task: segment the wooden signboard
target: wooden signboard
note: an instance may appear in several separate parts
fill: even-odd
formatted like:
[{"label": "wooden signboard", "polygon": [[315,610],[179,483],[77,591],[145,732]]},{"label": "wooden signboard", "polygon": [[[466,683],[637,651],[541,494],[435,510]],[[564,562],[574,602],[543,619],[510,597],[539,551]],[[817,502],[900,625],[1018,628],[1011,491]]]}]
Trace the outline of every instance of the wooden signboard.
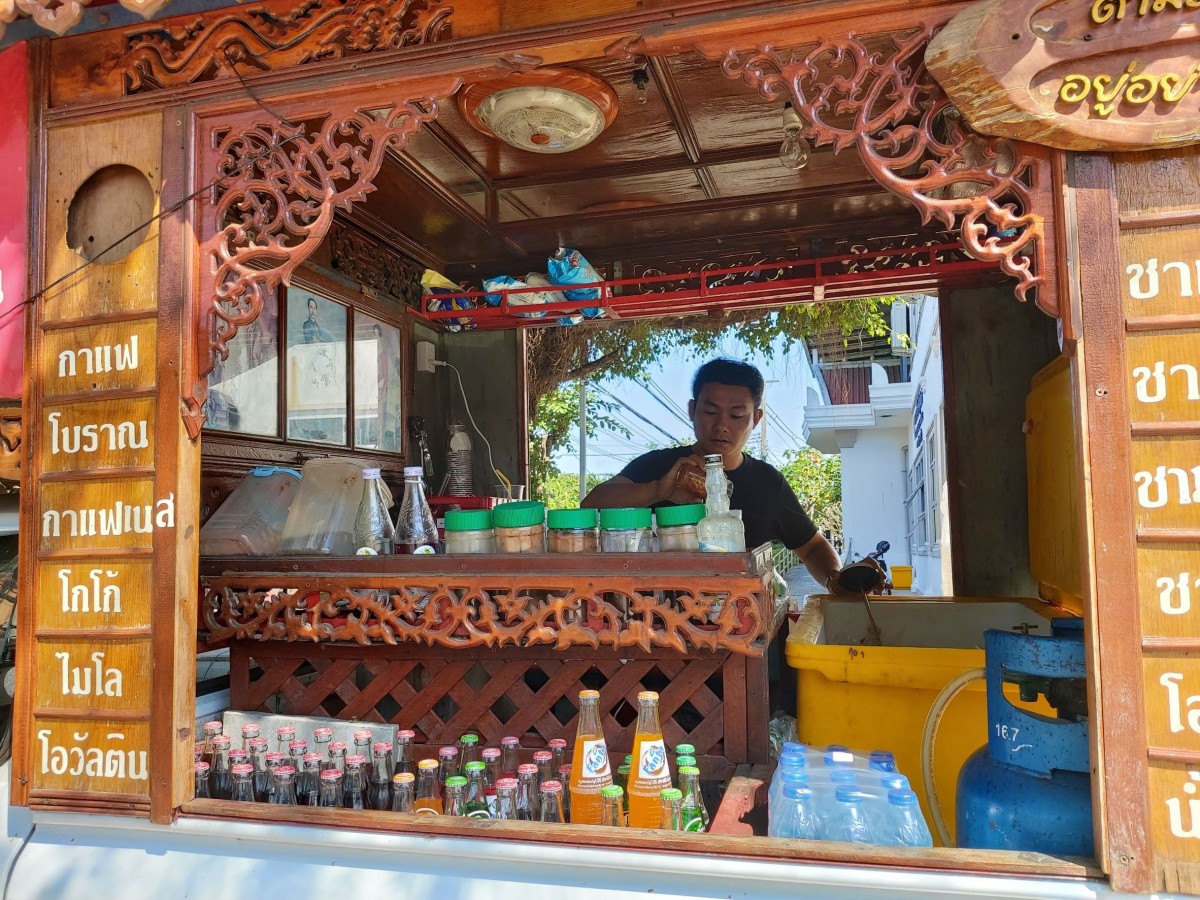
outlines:
[{"label": "wooden signboard", "polygon": [[[22,605],[14,758],[13,800],[20,804],[166,815],[183,797],[192,735],[169,734],[176,717],[161,710],[190,704],[190,653],[177,654],[177,624],[190,616],[186,602],[178,602],[176,563],[180,539],[176,513],[181,446],[178,408],[179,308],[159,301],[160,243],[157,228],[147,228],[118,253],[85,260],[154,212],[159,200],[163,117],[156,113],[111,122],[58,128],[48,132],[44,283],[51,286],[34,307],[28,357],[33,372],[26,407],[29,475],[22,493]],[[177,336],[174,347],[162,342],[169,333]]]},{"label": "wooden signboard", "polygon": [[1137,150],[1184,146],[1200,138],[1200,0],[985,0],[957,15],[930,43],[925,64],[973,128],[983,133],[1072,150]]}]

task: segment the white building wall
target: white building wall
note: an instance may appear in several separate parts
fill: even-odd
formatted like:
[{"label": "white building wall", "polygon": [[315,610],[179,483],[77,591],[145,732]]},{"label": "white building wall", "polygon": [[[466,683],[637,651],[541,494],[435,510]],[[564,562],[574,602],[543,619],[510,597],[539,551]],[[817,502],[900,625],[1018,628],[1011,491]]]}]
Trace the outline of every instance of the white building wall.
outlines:
[{"label": "white building wall", "polygon": [[892,546],[884,560],[890,564],[909,564],[904,507],[903,448],[908,436],[903,428],[872,428],[859,430],[853,446],[842,448],[843,533],[852,556],[862,556],[874,550],[879,541],[886,540]]}]

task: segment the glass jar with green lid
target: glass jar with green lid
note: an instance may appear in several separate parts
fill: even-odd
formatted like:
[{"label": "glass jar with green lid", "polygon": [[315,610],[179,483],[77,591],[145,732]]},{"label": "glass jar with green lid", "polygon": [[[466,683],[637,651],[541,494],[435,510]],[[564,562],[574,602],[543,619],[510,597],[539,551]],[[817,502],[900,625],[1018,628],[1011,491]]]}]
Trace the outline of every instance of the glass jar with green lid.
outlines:
[{"label": "glass jar with green lid", "polygon": [[496,548],[492,510],[449,510],[445,515],[444,529],[446,552],[451,555],[460,554],[483,554],[496,552]]},{"label": "glass jar with green lid", "polygon": [[652,511],[648,508],[613,508],[600,510],[601,548],[603,552],[628,553],[652,552]]},{"label": "glass jar with green lid", "polygon": [[596,509],[557,509],[547,512],[547,548],[550,553],[566,553],[599,552],[598,514]]},{"label": "glass jar with green lid", "polygon": [[688,504],[682,505],[661,507],[655,510],[655,514],[660,551],[699,551],[699,544],[697,534],[697,524],[706,514],[705,504]]},{"label": "glass jar with green lid", "polygon": [[545,553],[545,519],[546,513],[544,504],[536,501],[514,501],[498,504],[492,511],[497,550],[501,553]]}]

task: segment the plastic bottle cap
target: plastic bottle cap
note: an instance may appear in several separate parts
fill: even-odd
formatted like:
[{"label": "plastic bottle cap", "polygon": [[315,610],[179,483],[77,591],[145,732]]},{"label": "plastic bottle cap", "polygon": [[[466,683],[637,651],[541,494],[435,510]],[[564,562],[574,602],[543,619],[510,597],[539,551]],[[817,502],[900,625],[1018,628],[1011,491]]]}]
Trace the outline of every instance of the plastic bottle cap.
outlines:
[{"label": "plastic bottle cap", "polygon": [[459,775],[447,777],[445,785],[452,788],[464,787],[467,785],[468,781],[466,777]]},{"label": "plastic bottle cap", "polygon": [[536,775],[538,770],[537,765],[527,763],[518,765],[518,774],[525,774]]},{"label": "plastic bottle cap", "polygon": [[619,798],[623,797],[624,793],[623,789],[618,785],[609,785],[602,788],[601,793],[602,797],[611,798]]},{"label": "plastic bottle cap", "polygon": [[907,777],[901,774],[895,773],[886,773],[880,776],[880,785],[886,789],[893,790],[905,790],[909,789],[909,782]]},{"label": "plastic bottle cap", "polygon": [[700,771],[697,767],[691,766],[682,766],[678,769],[680,775],[699,775]]},{"label": "plastic bottle cap", "polygon": [[197,773],[206,773],[209,771],[210,767],[209,763],[201,761],[194,764],[194,771]]},{"label": "plastic bottle cap", "polygon": [[664,800],[669,800],[682,799],[682,791],[677,788],[666,788],[661,791],[660,798]]},{"label": "plastic bottle cap", "polygon": [[500,759],[501,754],[501,750],[497,748],[491,747],[483,750],[481,755],[482,755],[483,760],[487,761]]},{"label": "plastic bottle cap", "polygon": [[783,792],[785,797],[789,799],[811,799],[812,795],[811,789],[801,786],[790,785],[784,787]]},{"label": "plastic bottle cap", "polygon": [[555,749],[560,748],[564,749],[568,746],[568,742],[564,739],[559,738],[557,739],[551,739],[548,743],[548,748]]},{"label": "plastic bottle cap", "polygon": [[499,504],[493,509],[493,522],[495,528],[513,528],[534,526],[543,524],[545,520],[545,506],[539,501],[511,501]]},{"label": "plastic bottle cap", "polygon": [[444,520],[444,530],[450,532],[461,532],[468,531],[489,530],[493,528],[493,515],[491,510],[450,510],[446,512]]},{"label": "plastic bottle cap", "polygon": [[562,782],[555,780],[549,780],[541,782],[540,789],[543,791],[548,791],[553,792],[558,791],[562,791],[563,787]]},{"label": "plastic bottle cap", "polygon": [[888,801],[891,806],[917,806],[917,797],[914,791],[908,790],[890,790],[888,796]]},{"label": "plastic bottle cap", "polygon": [[802,743],[792,741],[788,741],[783,743],[782,749],[784,754],[799,755],[805,755],[806,746]]},{"label": "plastic bottle cap", "polygon": [[423,468],[420,466],[407,466],[403,468],[403,475],[406,479],[415,477],[419,478],[423,478],[424,472]]},{"label": "plastic bottle cap", "polygon": [[516,778],[506,777],[497,780],[495,786],[497,790],[515,790],[518,785]]},{"label": "plastic bottle cap", "polygon": [[437,769],[441,766],[438,760],[430,759],[423,759],[418,764],[418,769],[426,770]]},{"label": "plastic bottle cap", "polygon": [[481,761],[471,761],[465,765],[465,771],[470,772],[477,772],[481,773],[485,771],[486,765]]},{"label": "plastic bottle cap", "polygon": [[686,504],[674,506],[666,506],[657,508],[654,513],[658,528],[692,525],[696,524],[703,519],[706,513],[706,508],[704,504]]},{"label": "plastic bottle cap", "polygon": [[785,783],[808,784],[808,776],[806,771],[792,771],[784,770],[780,779]]},{"label": "plastic bottle cap", "polygon": [[837,802],[843,803],[860,802],[866,796],[850,787],[838,787],[835,792],[835,798]]},{"label": "plastic bottle cap", "polygon": [[514,748],[519,747],[520,742],[519,738],[512,736],[507,736],[502,738],[501,743],[501,748]]},{"label": "plastic bottle cap", "polygon": [[596,529],[598,520],[598,510],[589,508],[585,509],[558,509],[547,511],[547,526],[551,529],[576,530],[581,529]]},{"label": "plastic bottle cap", "polygon": [[415,775],[411,772],[396,773],[392,778],[392,784],[403,784],[415,781]]},{"label": "plastic bottle cap", "polygon": [[364,468],[362,473],[364,479],[379,479],[381,475],[381,469],[377,467],[371,468]]},{"label": "plastic bottle cap", "polygon": [[637,696],[638,703],[651,702],[657,702],[659,699],[659,693],[652,691],[640,691]]},{"label": "plastic bottle cap", "polygon": [[695,747],[690,744],[680,744],[675,747],[676,756],[695,756]]},{"label": "plastic bottle cap", "polygon": [[599,518],[601,530],[621,530],[648,529],[652,527],[653,515],[652,510],[648,508],[614,508],[600,510]]}]

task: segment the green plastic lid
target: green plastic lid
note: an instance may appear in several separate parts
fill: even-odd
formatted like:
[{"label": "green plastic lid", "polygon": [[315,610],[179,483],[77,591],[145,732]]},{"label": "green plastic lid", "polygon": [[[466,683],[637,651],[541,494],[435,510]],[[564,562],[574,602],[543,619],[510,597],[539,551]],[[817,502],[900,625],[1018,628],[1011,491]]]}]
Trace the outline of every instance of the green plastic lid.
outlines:
[{"label": "green plastic lid", "polygon": [[465,767],[465,771],[470,772],[483,772],[486,768],[485,763],[481,761],[470,761]]},{"label": "green plastic lid", "polygon": [[547,526],[551,529],[593,529],[597,527],[598,515],[597,509],[562,509],[550,510],[547,514]]},{"label": "green plastic lid", "polygon": [[543,524],[545,520],[545,507],[543,503],[536,501],[512,501],[496,505],[492,512],[494,527],[499,528],[517,528]]},{"label": "green plastic lid", "polygon": [[624,793],[623,789],[618,785],[610,785],[602,788],[601,795],[604,797],[615,798],[619,798],[623,797]]},{"label": "green plastic lid", "polygon": [[601,529],[616,530],[624,530],[644,528],[650,528],[652,524],[652,510],[648,508],[615,508],[600,510],[599,520]]},{"label": "green plastic lid", "polygon": [[683,795],[681,790],[677,788],[666,788],[661,791],[660,798],[664,800],[673,800],[677,799],[681,800]]},{"label": "green plastic lid", "polygon": [[487,530],[493,528],[492,515],[492,510],[451,510],[446,512],[444,526],[446,531],[460,532],[464,531]]},{"label": "green plastic lid", "polygon": [[696,760],[693,756],[677,756],[676,763],[680,768],[689,766],[694,767],[697,765]]},{"label": "green plastic lid", "polygon": [[700,770],[694,766],[680,766],[678,771],[680,775],[700,775]]},{"label": "green plastic lid", "polygon": [[479,743],[479,735],[472,733],[468,733],[460,736],[460,742],[470,746]]},{"label": "green plastic lid", "polygon": [[695,747],[690,744],[680,744],[675,747],[676,756],[695,756]]},{"label": "green plastic lid", "polygon": [[448,787],[465,787],[469,781],[466,777],[459,775],[451,776],[446,779],[445,784]]},{"label": "green plastic lid", "polygon": [[687,505],[667,506],[661,507],[655,510],[655,517],[659,528],[695,524],[705,517],[707,507],[703,504],[685,504]]}]

